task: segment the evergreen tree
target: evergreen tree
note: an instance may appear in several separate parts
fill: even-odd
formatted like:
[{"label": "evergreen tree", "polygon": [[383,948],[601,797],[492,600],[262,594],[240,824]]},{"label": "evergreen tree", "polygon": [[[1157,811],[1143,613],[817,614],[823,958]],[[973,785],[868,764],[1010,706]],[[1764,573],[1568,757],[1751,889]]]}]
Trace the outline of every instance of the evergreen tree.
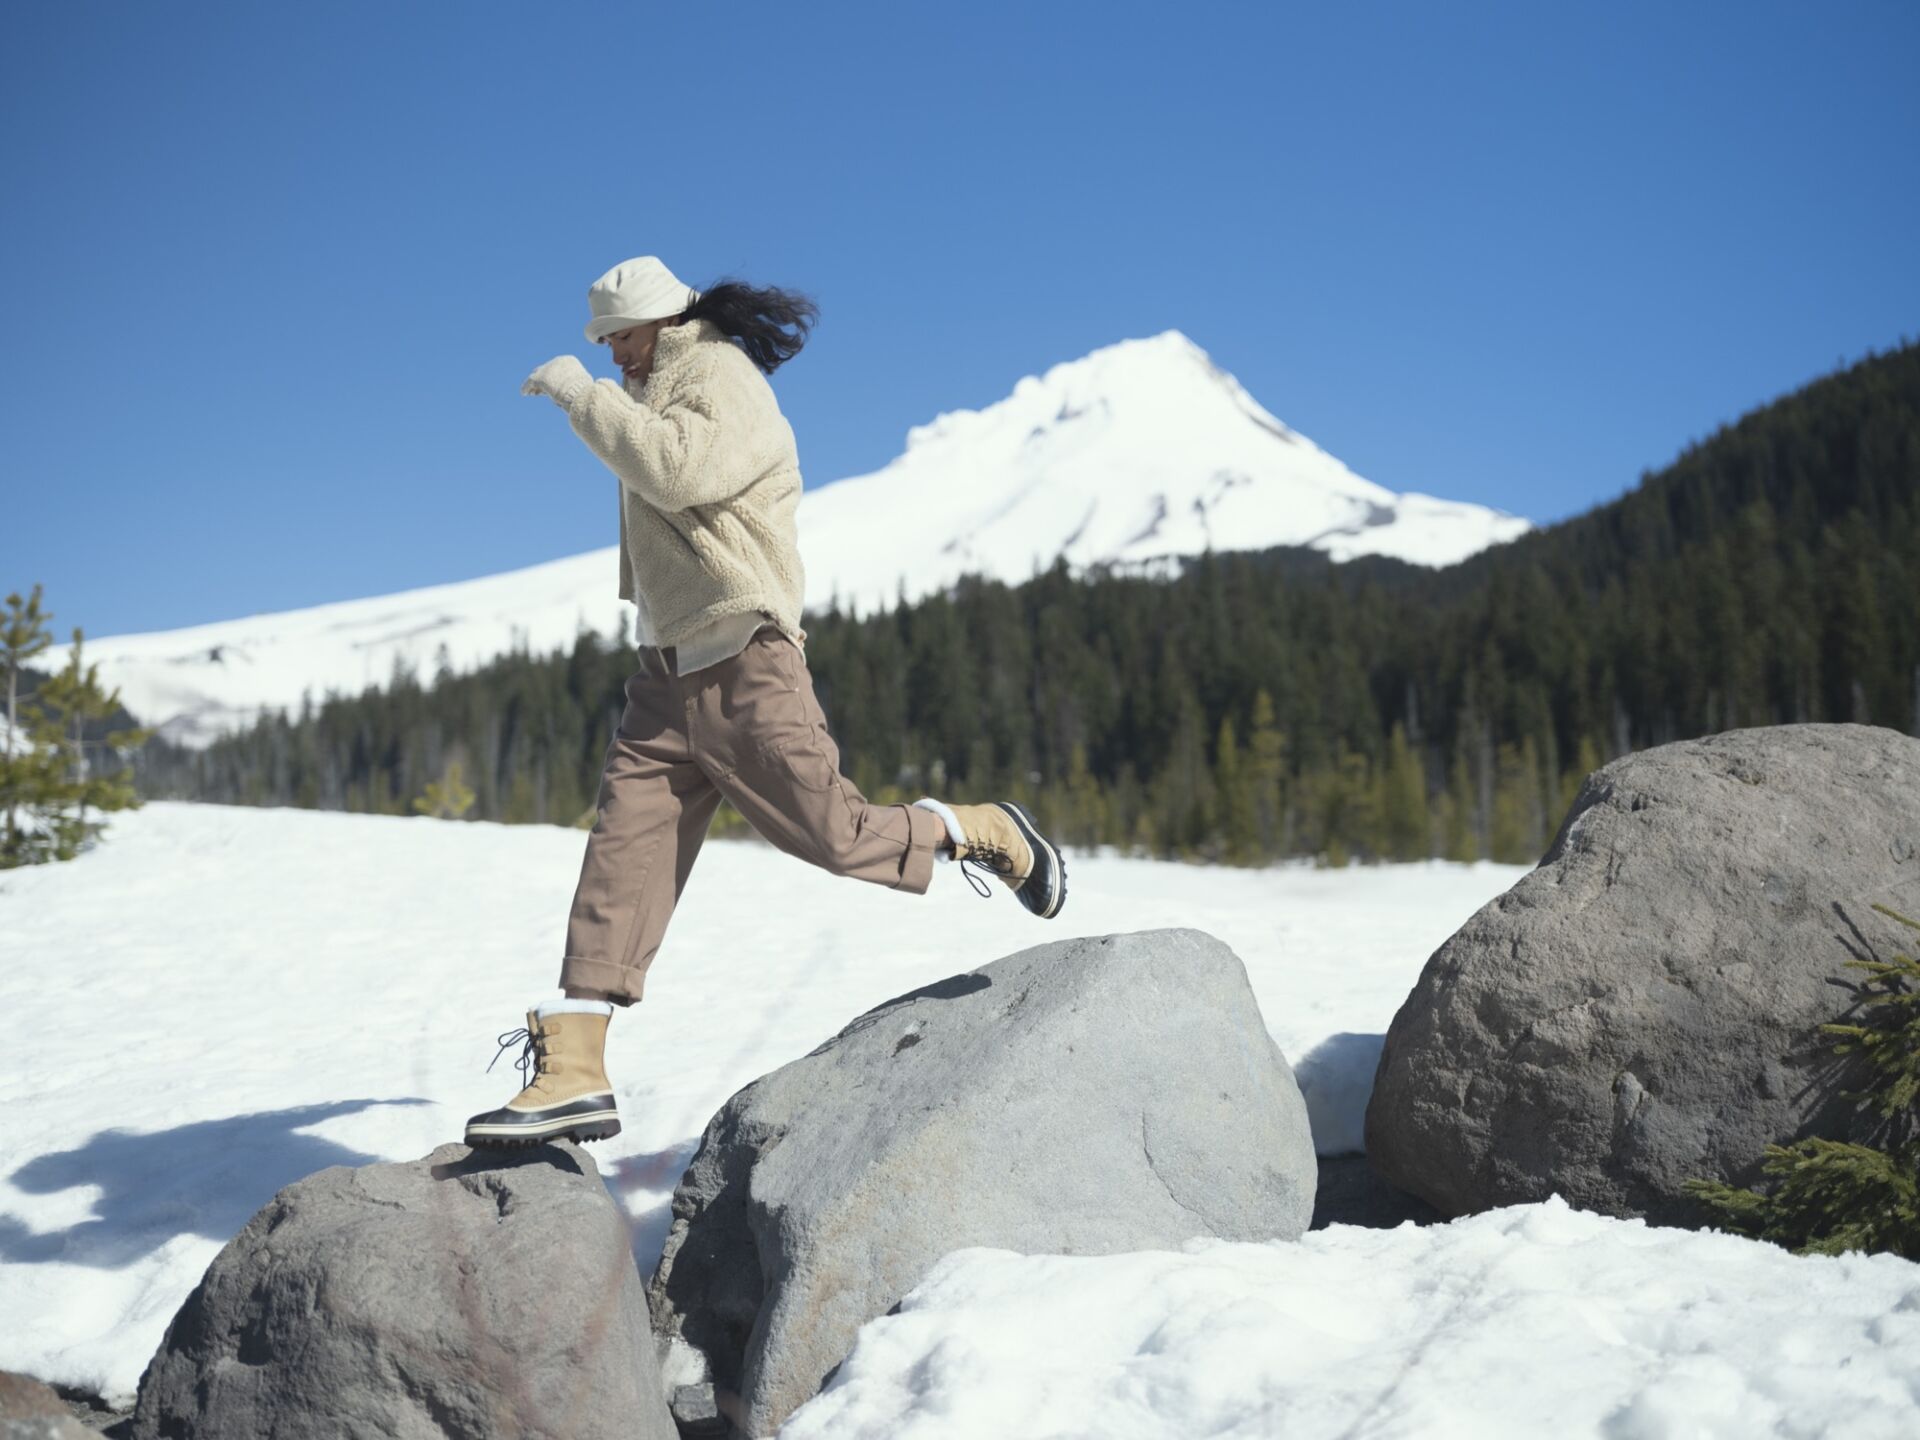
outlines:
[{"label": "evergreen tree", "polygon": [[1206,755],[1201,706],[1190,687],[1182,690],[1177,705],[1177,719],[1168,760],[1156,777],[1154,804],[1161,854],[1166,858],[1191,858],[1209,846],[1215,830],[1216,788]]},{"label": "evergreen tree", "polygon": [[1254,797],[1248,785],[1231,718],[1223,716],[1217,737],[1215,770],[1217,805],[1221,836],[1221,857],[1227,864],[1244,865],[1254,863],[1259,854]]},{"label": "evergreen tree", "polygon": [[1441,819],[1442,855],[1451,861],[1472,862],[1482,858],[1476,823],[1475,789],[1464,752],[1457,749],[1451,766]]},{"label": "evergreen tree", "polygon": [[1431,853],[1432,842],[1425,776],[1420,762],[1410,746],[1403,725],[1395,724],[1390,737],[1386,764],[1380,772],[1380,794],[1379,798],[1381,841],[1385,858],[1404,861],[1424,858]]},{"label": "evergreen tree", "polygon": [[1287,796],[1286,792],[1287,744],[1284,734],[1275,726],[1275,710],[1269,691],[1264,686],[1256,690],[1244,782],[1253,810],[1258,848],[1264,856],[1291,853],[1291,828],[1287,822]]},{"label": "evergreen tree", "polygon": [[[1920,1138],[1914,1138],[1915,1103],[1920,1094],[1920,963],[1902,952],[1889,961],[1853,960],[1848,965],[1868,971],[1870,993],[1864,1003],[1872,1023],[1833,1022],[1821,1026],[1837,1054],[1858,1054],[1866,1060],[1870,1076],[1866,1089],[1849,1094],[1909,1137],[1887,1149],[1820,1138],[1766,1146],[1763,1171],[1775,1181],[1771,1191],[1736,1188],[1717,1181],[1692,1179],[1684,1187],[1735,1233],[1773,1242],[1803,1254],[1836,1254],[1851,1250],[1886,1251],[1920,1261]],[[1920,923],[1877,903],[1873,909],[1918,932]]]},{"label": "evergreen tree", "polygon": [[75,859],[107,825],[104,819],[89,819],[88,809],[107,812],[139,807],[141,802],[126,768],[104,769],[100,762],[108,753],[121,760],[153,734],[143,726],[113,730],[100,739],[89,738],[88,728],[122,713],[118,687],[109,692],[100,683],[97,663],[83,663],[83,629],[74,627],[68,665],[42,685],[36,698],[43,703],[46,720],[42,733],[50,753],[58,757],[60,780],[57,796],[47,815],[53,859]]},{"label": "evergreen tree", "polygon": [[[1110,839],[1108,801],[1089,767],[1085,743],[1075,740],[1070,752],[1067,779],[1067,819],[1061,830],[1065,840],[1075,846],[1093,847]],[[942,793],[944,778],[934,780],[932,788],[936,795]]]},{"label": "evergreen tree", "polygon": [[1357,856],[1375,859],[1380,853],[1380,826],[1373,771],[1364,752],[1348,751],[1342,742],[1337,745],[1331,768],[1302,779],[1302,805],[1308,835],[1319,837],[1312,849],[1321,863],[1336,868],[1347,866]]},{"label": "evergreen tree", "polygon": [[53,636],[45,622],[52,616],[41,608],[42,585],[35,583],[30,597],[23,599],[17,591],[6,596],[6,614],[0,622],[0,666],[4,666],[6,683],[5,735],[0,740],[0,803],[4,803],[5,827],[0,833],[0,869],[38,862],[48,859],[57,840],[42,817],[55,810],[65,795],[62,756],[57,744],[57,722],[50,723],[41,703],[22,692],[25,662],[52,646]]},{"label": "evergreen tree", "polygon": [[448,763],[440,779],[429,783],[421,795],[413,799],[412,806],[416,813],[438,818],[458,819],[470,808],[475,798],[474,793],[462,778],[462,760],[453,757]]},{"label": "evergreen tree", "polygon": [[1564,815],[1571,807],[1587,777],[1600,767],[1602,763],[1597,746],[1590,734],[1582,734],[1573,767],[1564,774],[1559,789],[1557,815]]},{"label": "evergreen tree", "polygon": [[1497,751],[1495,788],[1489,842],[1492,859],[1505,864],[1532,863],[1543,851],[1544,845],[1538,764],[1531,736],[1518,745],[1502,744]]}]

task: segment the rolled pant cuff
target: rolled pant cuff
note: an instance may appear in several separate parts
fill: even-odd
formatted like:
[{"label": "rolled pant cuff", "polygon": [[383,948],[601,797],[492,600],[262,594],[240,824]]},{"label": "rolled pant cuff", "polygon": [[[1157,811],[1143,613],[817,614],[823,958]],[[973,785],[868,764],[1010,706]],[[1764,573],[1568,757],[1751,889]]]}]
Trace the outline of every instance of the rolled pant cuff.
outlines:
[{"label": "rolled pant cuff", "polygon": [[935,848],[944,830],[938,815],[926,809],[909,804],[901,806],[908,816],[909,843],[902,860],[901,878],[896,888],[909,893],[924,895],[930,888],[935,860]]},{"label": "rolled pant cuff", "polygon": [[576,986],[604,992],[616,1005],[630,1005],[642,1000],[645,977],[644,972],[627,969],[606,961],[570,955],[563,957],[559,983],[561,988]]}]

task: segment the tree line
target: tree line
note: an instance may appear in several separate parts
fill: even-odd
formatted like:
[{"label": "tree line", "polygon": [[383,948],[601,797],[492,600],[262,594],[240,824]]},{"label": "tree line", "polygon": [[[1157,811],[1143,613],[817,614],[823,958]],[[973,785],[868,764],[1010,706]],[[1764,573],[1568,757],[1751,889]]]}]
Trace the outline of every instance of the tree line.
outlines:
[{"label": "tree line", "polygon": [[[1376,557],[1336,565],[1314,551],[1206,552],[1169,579],[1106,566],[1074,579],[1063,562],[1017,586],[970,576],[947,592],[871,615],[809,614],[808,662],[847,776],[873,801],[1017,798],[1068,845],[1115,845],[1136,854],[1252,865],[1279,857],[1537,860],[1583,776],[1620,753],[1719,730],[1800,721],[1852,721],[1920,731],[1920,342],[1903,341],[1722,427],[1618,499],[1437,572]],[[142,794],[404,814],[457,763],[472,789],[469,818],[587,826],[633,658],[624,637],[583,631],[567,652],[506,654],[473,673],[396,674],[386,688],[308,703],[195,753],[150,742],[134,760]],[[724,805],[714,834],[746,826]]]},{"label": "tree line", "polygon": [[27,664],[54,645],[41,585],[35,584],[27,597],[12,591],[0,606],[0,869],[74,859],[95,844],[110,812],[140,804],[125,762],[151,732],[121,722],[127,718],[117,692],[100,683],[98,662],[84,661],[84,631],[74,626],[66,666],[48,675]]}]

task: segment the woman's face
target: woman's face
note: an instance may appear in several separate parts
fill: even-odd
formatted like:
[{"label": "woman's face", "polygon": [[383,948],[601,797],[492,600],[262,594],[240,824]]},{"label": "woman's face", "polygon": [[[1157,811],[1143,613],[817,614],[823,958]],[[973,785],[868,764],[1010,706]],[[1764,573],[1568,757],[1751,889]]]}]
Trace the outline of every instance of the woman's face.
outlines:
[{"label": "woman's face", "polygon": [[613,358],[627,381],[637,384],[644,384],[652,369],[656,337],[661,329],[670,324],[680,323],[681,317],[674,316],[646,322],[608,336],[607,341],[612,351]]}]

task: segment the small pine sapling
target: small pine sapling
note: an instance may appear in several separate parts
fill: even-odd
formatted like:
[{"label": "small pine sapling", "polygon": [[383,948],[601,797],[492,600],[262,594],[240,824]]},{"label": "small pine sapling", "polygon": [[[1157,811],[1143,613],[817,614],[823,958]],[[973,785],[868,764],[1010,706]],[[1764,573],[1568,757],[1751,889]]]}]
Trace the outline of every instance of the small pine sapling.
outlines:
[{"label": "small pine sapling", "polygon": [[[1920,1137],[1883,1150],[1856,1144],[1813,1138],[1766,1148],[1763,1170],[1778,1182],[1767,1192],[1733,1187],[1717,1181],[1692,1179],[1684,1186],[1732,1232],[1776,1243],[1802,1254],[1837,1254],[1847,1251],[1890,1252],[1908,1259],[1920,1259]],[[1889,1120],[1913,1117],[1916,1097],[1920,1095],[1920,961],[1899,953],[1891,961],[1851,960],[1849,966],[1867,971],[1870,993],[1862,1003],[1872,1023],[1827,1023],[1819,1028],[1835,1038],[1835,1054],[1859,1054],[1868,1062],[1870,1079],[1864,1090],[1845,1093]],[[1877,903],[1873,909],[1918,932],[1920,923]]]}]

